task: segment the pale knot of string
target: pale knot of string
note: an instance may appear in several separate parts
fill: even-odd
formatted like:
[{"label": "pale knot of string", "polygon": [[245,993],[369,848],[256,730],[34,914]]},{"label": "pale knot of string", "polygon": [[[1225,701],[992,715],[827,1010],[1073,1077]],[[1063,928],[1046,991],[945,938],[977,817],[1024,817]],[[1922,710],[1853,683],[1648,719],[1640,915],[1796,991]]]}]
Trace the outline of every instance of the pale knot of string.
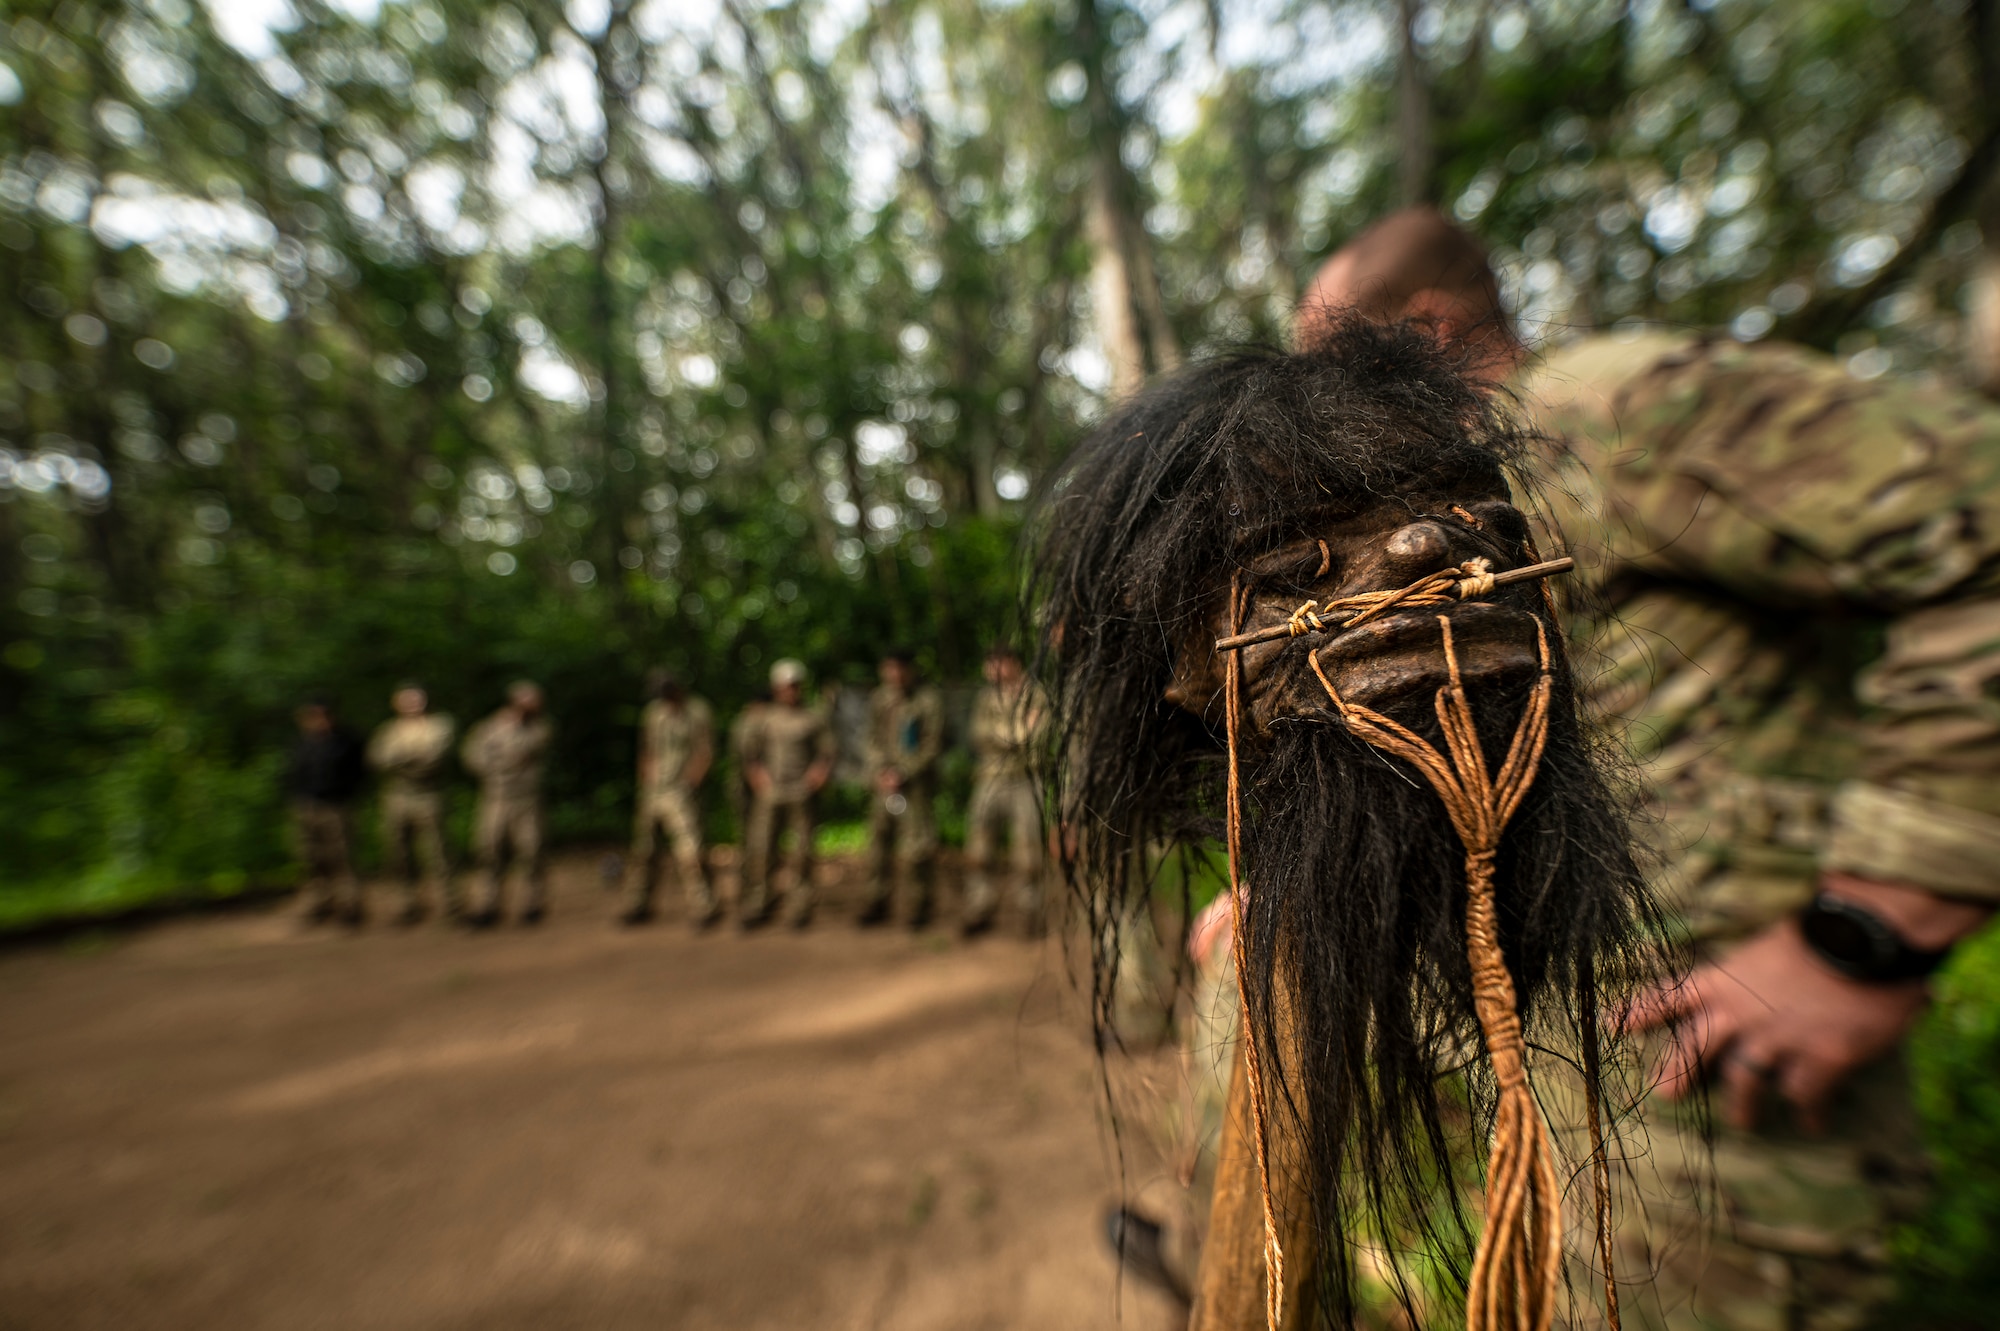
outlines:
[{"label": "pale knot of string", "polygon": [[[1371,591],[1321,602],[1310,599],[1292,612],[1285,624],[1293,638],[1334,627],[1344,629],[1354,628],[1395,608],[1418,609],[1475,599],[1491,593],[1498,584],[1490,560],[1478,556],[1455,567],[1430,574],[1402,588],[1385,591]],[[1351,618],[1339,619],[1352,611]]]}]

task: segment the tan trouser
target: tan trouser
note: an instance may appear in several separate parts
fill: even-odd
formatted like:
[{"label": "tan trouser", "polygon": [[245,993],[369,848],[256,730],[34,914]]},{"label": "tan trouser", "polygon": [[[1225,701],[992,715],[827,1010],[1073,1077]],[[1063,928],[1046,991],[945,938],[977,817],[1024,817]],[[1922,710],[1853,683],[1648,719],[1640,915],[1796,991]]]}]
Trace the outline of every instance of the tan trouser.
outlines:
[{"label": "tan trouser", "polygon": [[786,917],[796,922],[809,917],[814,903],[814,869],[813,840],[816,820],[813,798],[779,802],[754,795],[746,827],[744,868],[739,913],[744,920],[762,919],[772,905],[771,878],[780,833],[788,828],[794,837],[792,877],[787,894]]},{"label": "tan trouser", "polygon": [[351,865],[351,816],[347,807],[304,799],[294,801],[292,809],[295,846],[307,872],[298,897],[301,913],[315,918],[331,912],[358,913],[361,908],[361,890]]},{"label": "tan trouser", "polygon": [[449,911],[457,907],[443,836],[443,797],[437,792],[387,792],[382,796],[381,828],[388,874],[403,883],[406,902],[413,907],[421,901],[420,887],[425,883],[434,885],[440,909]]},{"label": "tan trouser", "polygon": [[968,812],[967,860],[968,876],[963,912],[967,924],[984,924],[993,917],[1000,897],[990,874],[1001,840],[1006,840],[1015,881],[1013,894],[1026,924],[1038,922],[1042,905],[1040,874],[1043,850],[1040,796],[1033,783],[1024,776],[980,781],[975,787]]},{"label": "tan trouser", "polygon": [[668,789],[640,799],[626,890],[627,913],[642,913],[650,909],[657,880],[662,845],[669,841],[691,914],[704,919],[714,910],[714,894],[703,865],[703,844],[698,803],[692,790]]},{"label": "tan trouser", "polygon": [[540,911],[546,905],[546,886],[543,853],[543,814],[538,799],[501,799],[483,796],[477,818],[476,845],[481,871],[473,905],[474,913],[484,915],[500,910],[509,863],[519,863],[524,867],[525,891],[521,905],[524,912]]},{"label": "tan trouser", "polygon": [[911,782],[895,795],[875,794],[872,805],[866,907],[872,909],[887,903],[893,888],[892,865],[901,868],[914,898],[909,907],[914,918],[929,914],[937,839],[930,792],[922,783]]}]

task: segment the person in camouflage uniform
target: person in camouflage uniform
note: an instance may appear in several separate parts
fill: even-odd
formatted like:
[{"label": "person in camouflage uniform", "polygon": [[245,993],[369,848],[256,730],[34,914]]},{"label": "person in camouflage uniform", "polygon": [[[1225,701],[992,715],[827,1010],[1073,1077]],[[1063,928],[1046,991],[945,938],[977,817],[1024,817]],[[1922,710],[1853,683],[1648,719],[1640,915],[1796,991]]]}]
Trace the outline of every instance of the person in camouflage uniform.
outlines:
[{"label": "person in camouflage uniform", "polygon": [[670,675],[662,674],[641,717],[637,817],[622,923],[637,924],[652,918],[662,829],[670,839],[687,901],[690,923],[699,930],[714,923],[719,909],[704,865],[699,788],[713,762],[715,744],[713,714],[705,700],[691,695]]},{"label": "person in camouflage uniform", "polygon": [[977,764],[968,815],[967,880],[961,928],[969,936],[990,929],[1000,898],[990,873],[1002,839],[1006,840],[1015,876],[1014,892],[1024,932],[1033,937],[1042,926],[1042,800],[1029,769],[1047,720],[1047,702],[1040,689],[1026,678],[1020,655],[1004,643],[989,650],[984,669],[986,684],[975,700],[971,724],[971,742]]},{"label": "person in camouflage uniform", "polygon": [[352,803],[367,777],[360,742],[336,719],[330,701],[316,697],[298,707],[295,717],[299,735],[290,753],[283,786],[290,803],[296,850],[306,869],[300,891],[298,913],[304,924],[316,924],[331,919],[356,927],[365,921],[361,887],[351,864]]},{"label": "person in camouflage uniform", "polygon": [[367,747],[368,764],[383,778],[380,817],[388,871],[403,882],[404,903],[397,922],[412,925],[424,917],[423,885],[428,882],[436,896],[439,910],[448,916],[459,913],[445,849],[442,779],[456,732],[451,717],[428,711],[428,699],[423,687],[410,682],[399,687],[392,696],[393,718],[376,729]]},{"label": "person in camouflage uniform", "polygon": [[907,880],[911,900],[905,923],[913,930],[927,926],[932,914],[937,839],[933,805],[937,763],[943,748],[943,710],[938,691],[919,683],[913,653],[896,649],[880,662],[880,685],[871,696],[865,760],[873,788],[867,894],[858,922],[865,927],[887,921],[892,911],[892,864]]},{"label": "person in camouflage uniform", "polygon": [[[1664,1056],[1658,1092],[1640,1108],[1637,1136],[1649,1144],[1622,1184],[1616,1233],[1623,1277],[1653,1282],[1627,1302],[1624,1325],[1738,1331],[1830,1331],[1862,1325],[1889,1298],[1888,1231],[1922,1204],[1929,1179],[1900,1045],[1928,1000],[1924,974],[2000,904],[2000,423],[1993,405],[1937,384],[1855,380],[1833,359],[1802,348],[1655,332],[1586,337],[1529,362],[1507,328],[1478,245],[1432,213],[1389,217],[1328,264],[1307,300],[1388,317],[1423,316],[1478,355],[1546,440],[1539,505],[1545,553],[1573,553],[1579,572],[1555,591],[1568,611],[1591,712],[1632,758],[1650,796],[1656,888],[1685,923],[1703,962],[1682,985],[1658,988],[1623,1019],[1630,1032],[1655,1032]],[[1686,1092],[1705,1074],[1716,1081],[1722,1115],[1710,1149]],[[1557,1133],[1578,1152],[1580,1105],[1550,1094]],[[1299,325],[1308,342],[1317,318],[1309,303]],[[1712,1186],[1720,1214],[1697,1211]]]},{"label": "person in camouflage uniform", "polygon": [[814,906],[814,836],[816,828],[816,797],[830,777],[836,753],[834,733],[825,714],[804,704],[805,666],[787,658],[774,663],[770,673],[772,698],[741,725],[740,736],[743,770],[752,795],[745,834],[743,882],[738,921],[746,930],[766,923],[775,904],[770,884],[780,835],[788,828],[793,838],[793,865],[786,905],[786,921],[796,929],[809,925]]},{"label": "person in camouflage uniform", "polygon": [[519,917],[521,924],[538,924],[545,918],[547,893],[543,846],[542,776],[554,728],[544,713],[543,691],[533,682],[519,681],[509,687],[507,704],[471,730],[462,749],[462,762],[482,783],[476,826],[477,852],[481,873],[478,893],[466,921],[474,928],[488,928],[499,921],[505,880],[511,861],[523,865],[526,887]]}]

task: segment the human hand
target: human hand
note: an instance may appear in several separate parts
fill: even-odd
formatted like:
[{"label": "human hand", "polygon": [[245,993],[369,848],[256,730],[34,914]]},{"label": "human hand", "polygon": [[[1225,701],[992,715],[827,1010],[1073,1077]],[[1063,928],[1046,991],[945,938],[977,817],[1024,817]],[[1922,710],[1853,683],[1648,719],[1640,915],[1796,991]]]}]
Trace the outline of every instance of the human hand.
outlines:
[{"label": "human hand", "polygon": [[751,764],[745,768],[745,776],[753,792],[761,796],[768,794],[772,783],[768,772],[761,764]]},{"label": "human hand", "polygon": [[814,764],[808,769],[805,779],[806,785],[810,792],[816,793],[824,787],[830,778],[832,769],[831,763],[822,761]]},{"label": "human hand", "polygon": [[1928,1002],[1928,986],[1921,980],[1869,984],[1840,975],[1810,950],[1795,920],[1787,917],[1716,961],[1700,966],[1683,982],[1657,986],[1640,997],[1622,1025],[1628,1033],[1666,1026],[1673,1036],[1657,1081],[1667,1098],[1680,1098],[1694,1088],[1705,1069],[1719,1075],[1725,1121],[1744,1131],[1755,1128],[1766,1089],[1774,1088],[1793,1105],[1807,1131],[1823,1131],[1825,1105],[1830,1093],[1855,1071],[1896,1046]]},{"label": "human hand", "polygon": [[884,768],[877,774],[876,784],[878,791],[886,795],[896,793],[903,784],[901,776],[895,770]]}]

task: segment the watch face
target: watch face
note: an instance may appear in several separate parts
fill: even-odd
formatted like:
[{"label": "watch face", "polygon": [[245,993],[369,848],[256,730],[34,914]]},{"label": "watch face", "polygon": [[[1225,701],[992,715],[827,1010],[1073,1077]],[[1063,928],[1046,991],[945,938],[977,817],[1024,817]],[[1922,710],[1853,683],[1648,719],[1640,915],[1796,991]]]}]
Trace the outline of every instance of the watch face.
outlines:
[{"label": "watch face", "polygon": [[1827,959],[1857,970],[1866,970],[1883,960],[1882,940],[1854,913],[1840,908],[1840,904],[1821,899],[1802,919],[1801,926],[1808,942]]}]

